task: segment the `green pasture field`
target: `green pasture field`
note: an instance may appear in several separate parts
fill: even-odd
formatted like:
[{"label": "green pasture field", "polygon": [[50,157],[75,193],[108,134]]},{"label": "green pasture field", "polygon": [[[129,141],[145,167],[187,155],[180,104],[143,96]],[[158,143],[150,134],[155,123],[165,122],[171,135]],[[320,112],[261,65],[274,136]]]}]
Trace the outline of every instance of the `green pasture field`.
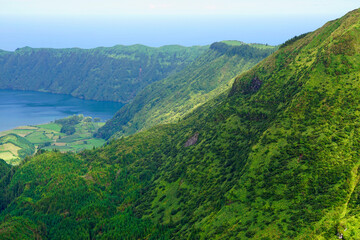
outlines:
[{"label": "green pasture field", "polygon": [[[102,146],[106,141],[102,139],[94,138],[93,135],[99,128],[106,123],[100,122],[86,121],[82,116],[82,120],[74,126],[75,132],[69,135],[60,132],[63,125],[55,122],[38,125],[19,127],[8,131],[0,132],[0,159],[4,159],[8,164],[17,165],[26,155],[33,154],[40,149],[49,150],[49,151],[56,150],[63,152],[78,152],[85,149],[90,149]],[[24,144],[25,142],[29,145]]]}]

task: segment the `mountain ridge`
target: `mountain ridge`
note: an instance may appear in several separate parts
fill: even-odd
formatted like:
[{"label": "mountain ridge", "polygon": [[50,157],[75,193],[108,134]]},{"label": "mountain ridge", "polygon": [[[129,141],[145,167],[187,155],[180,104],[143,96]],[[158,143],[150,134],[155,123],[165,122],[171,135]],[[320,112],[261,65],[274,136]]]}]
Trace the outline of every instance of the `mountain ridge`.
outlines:
[{"label": "mountain ridge", "polygon": [[147,85],[182,69],[209,48],[205,46],[184,47],[180,46],[149,47],[142,45],[135,45],[129,46],[117,45],[111,48],[105,47],[90,49],[71,48],[67,49],[37,48],[24,47],[11,52],[0,52],[0,89],[32,90],[68,94],[80,98],[104,101],[116,101],[125,103],[132,99],[137,93]]},{"label": "mountain ridge", "polygon": [[221,42],[217,42],[210,45],[209,50],[200,56],[193,62],[183,70],[157,82],[149,85],[136,96],[131,103],[119,110],[112,119],[107,122],[106,125],[99,130],[96,136],[108,139],[113,135],[117,137],[126,136],[159,124],[176,122],[199,106],[231,87],[232,79],[240,73],[249,69],[274,51],[276,47],[261,45],[254,46],[240,42],[240,45],[231,45]]},{"label": "mountain ridge", "polygon": [[160,125],[119,140],[112,140],[104,147],[78,154],[62,154],[55,152],[48,152],[27,160],[14,171],[10,172],[0,181],[1,227],[6,230],[1,233],[9,239],[16,233],[47,238],[110,239],[133,238],[162,239],[337,239],[359,239],[359,175],[360,125],[358,120],[360,115],[360,50],[359,46],[360,24],[360,10],[355,10],[280,49],[250,70],[236,78],[231,90],[222,94],[200,106],[177,123]]}]

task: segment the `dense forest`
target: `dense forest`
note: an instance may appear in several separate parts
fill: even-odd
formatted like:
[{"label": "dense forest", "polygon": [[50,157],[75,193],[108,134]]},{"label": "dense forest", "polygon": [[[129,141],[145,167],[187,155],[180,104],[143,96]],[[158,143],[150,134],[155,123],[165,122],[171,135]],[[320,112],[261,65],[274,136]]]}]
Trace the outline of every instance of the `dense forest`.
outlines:
[{"label": "dense forest", "polygon": [[209,50],[199,57],[185,69],[162,80],[152,83],[143,90],[128,104],[119,110],[113,118],[109,121],[98,132],[96,136],[108,139],[116,133],[116,137],[131,135],[136,132],[159,124],[176,122],[181,119],[196,108],[227,90],[231,87],[233,78],[238,75],[254,66],[260,61],[275,51],[276,47],[263,45],[246,44],[241,42],[233,41],[216,42],[211,45]]},{"label": "dense forest", "polygon": [[1,162],[0,167],[0,229],[1,239],[231,239],[360,239],[360,209],[359,198],[360,188],[359,181],[360,123],[359,119],[360,107],[360,10],[354,10],[341,18],[327,23],[321,28],[289,43],[248,71],[236,77],[230,91],[224,92],[197,108],[177,123],[163,124],[117,140],[113,139],[104,147],[84,151],[78,154],[53,152],[45,152],[24,160],[20,165],[12,168]]},{"label": "dense forest", "polygon": [[141,90],[150,83],[155,82],[181,70],[207,50],[209,46],[199,47],[166,46],[158,48],[147,47],[142,45],[124,46],[119,45],[112,47],[103,47],[92,49],[80,49],[76,48],[66,49],[37,49],[26,47],[18,49],[14,52],[0,51],[0,89],[31,90],[67,94],[80,98],[104,101],[114,101],[126,103],[130,100]]}]

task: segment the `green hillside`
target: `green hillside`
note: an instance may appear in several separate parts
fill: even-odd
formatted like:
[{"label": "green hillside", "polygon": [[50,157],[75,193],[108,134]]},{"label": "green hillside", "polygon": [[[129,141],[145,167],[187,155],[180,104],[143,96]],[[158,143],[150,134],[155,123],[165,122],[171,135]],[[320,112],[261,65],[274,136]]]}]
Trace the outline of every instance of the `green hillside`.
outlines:
[{"label": "green hillside", "polygon": [[18,49],[14,52],[0,52],[0,89],[9,89],[43,91],[47,92],[69,94],[79,98],[107,101],[128,102],[141,90],[150,83],[160,80],[177,71],[181,70],[208,49],[208,47],[196,47],[166,46],[158,48],[147,47],[142,45],[123,46],[119,45],[112,47],[104,47],[92,49],[80,49],[76,48],[66,49],[36,49],[28,47]]},{"label": "green hillside", "polygon": [[17,164],[24,158],[31,155],[35,152],[35,148],[33,144],[23,137],[12,133],[7,135],[3,136],[0,137],[0,159],[6,160],[5,161],[9,164],[15,165]]},{"label": "green hillside", "polygon": [[359,177],[360,127],[359,123],[360,89],[360,10],[356,10],[339,19],[328,23],[318,30],[290,41],[273,54],[249,71],[236,78],[230,93],[224,93],[201,106],[177,123],[160,125],[125,138],[110,141],[106,146],[93,150],[87,150],[79,154],[52,152],[41,154],[27,160],[15,170],[8,173],[0,182],[0,234],[3,239],[11,239],[18,235],[23,239],[248,239],[360,239],[359,222]]},{"label": "green hillside", "polygon": [[247,70],[275,51],[275,47],[258,45],[255,46],[236,41],[226,41],[212,44],[209,50],[183,70],[164,79],[149,85],[135,97],[133,101],[119,110],[116,115],[101,128],[96,135],[107,139],[117,132],[117,136],[128,135],[132,134],[140,130],[143,130],[161,123],[169,123],[176,122],[199,106],[217,96],[230,88],[234,77]]}]

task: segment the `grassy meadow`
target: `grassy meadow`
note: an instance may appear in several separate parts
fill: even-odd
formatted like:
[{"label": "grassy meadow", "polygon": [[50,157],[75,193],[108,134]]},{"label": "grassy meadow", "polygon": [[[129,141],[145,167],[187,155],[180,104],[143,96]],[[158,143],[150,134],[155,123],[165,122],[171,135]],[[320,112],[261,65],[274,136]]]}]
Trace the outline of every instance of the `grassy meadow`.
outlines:
[{"label": "grassy meadow", "polygon": [[[70,125],[63,122],[64,119],[45,124],[29,126],[18,127],[14,129],[2,132],[0,132],[0,159],[4,160],[9,164],[15,165],[19,164],[22,159],[29,155],[36,153],[39,149],[48,150],[57,150],[61,152],[77,152],[86,149],[90,149],[101,146],[105,143],[106,140],[94,138],[93,135],[95,131],[105,124],[102,122],[94,122],[92,118],[79,115],[76,121],[70,124],[74,129],[73,133],[70,134],[62,131],[64,125]],[[71,119],[76,116],[72,116],[65,119]]]}]

